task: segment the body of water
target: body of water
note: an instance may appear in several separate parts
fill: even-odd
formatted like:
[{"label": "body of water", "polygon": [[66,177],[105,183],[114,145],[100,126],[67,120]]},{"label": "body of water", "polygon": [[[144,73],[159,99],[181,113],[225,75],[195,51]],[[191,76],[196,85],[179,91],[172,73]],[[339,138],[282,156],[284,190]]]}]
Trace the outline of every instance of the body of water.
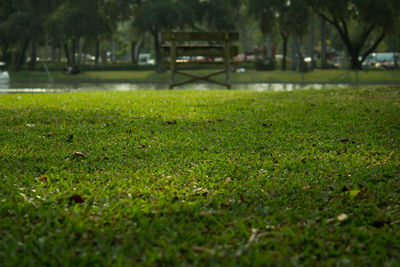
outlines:
[{"label": "body of water", "polygon": [[[36,83],[11,82],[10,84],[0,84],[0,93],[40,93],[63,92],[76,92],[99,91],[121,91],[144,90],[168,90],[168,84],[162,83]],[[305,89],[317,89],[340,88],[350,87],[355,85],[342,83],[341,84],[323,83],[237,83],[232,85],[232,90],[263,91],[289,91]],[[224,87],[218,85],[205,83],[197,83],[174,88],[174,90],[211,90],[224,89]]]}]

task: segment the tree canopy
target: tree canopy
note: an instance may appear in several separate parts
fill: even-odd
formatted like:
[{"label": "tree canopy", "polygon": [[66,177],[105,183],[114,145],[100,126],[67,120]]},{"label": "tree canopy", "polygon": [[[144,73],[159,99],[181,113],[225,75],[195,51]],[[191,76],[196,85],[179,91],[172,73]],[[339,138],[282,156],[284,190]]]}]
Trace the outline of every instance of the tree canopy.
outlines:
[{"label": "tree canopy", "polygon": [[334,1],[328,0],[308,0],[308,2],[315,12],[336,28],[340,36],[351,59],[351,67],[354,69],[361,69],[362,63],[373,50],[381,43],[385,36],[394,30],[399,21],[399,0],[383,0],[379,1],[373,0],[338,0]]},{"label": "tree canopy", "polygon": [[305,1],[305,0],[290,1],[272,0],[248,0],[248,5],[249,13],[253,15],[258,19],[261,30],[264,34],[274,31],[278,31],[283,40],[283,50],[282,69],[285,70],[286,66],[287,46],[289,37],[300,38],[307,32],[309,13],[309,8]]}]

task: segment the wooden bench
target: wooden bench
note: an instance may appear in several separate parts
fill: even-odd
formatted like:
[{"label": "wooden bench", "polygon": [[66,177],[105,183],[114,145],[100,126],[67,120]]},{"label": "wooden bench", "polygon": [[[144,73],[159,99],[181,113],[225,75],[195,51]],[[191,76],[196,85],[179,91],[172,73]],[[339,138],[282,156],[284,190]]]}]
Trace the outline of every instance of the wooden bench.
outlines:
[{"label": "wooden bench", "polygon": [[[162,45],[162,53],[163,57],[169,57],[170,60],[166,62],[170,67],[170,72],[171,74],[169,88],[171,89],[176,86],[184,85],[193,82],[200,81],[200,80],[221,85],[230,89],[231,87],[230,71],[231,67],[231,58],[238,54],[238,47],[232,44],[232,42],[237,41],[239,37],[238,32],[166,32],[162,34],[162,42],[168,42],[168,45]],[[199,76],[177,70],[177,66],[182,64],[224,64],[224,70],[208,74],[204,76]],[[197,62],[190,60],[179,60],[179,58],[184,57],[194,58],[198,56],[203,56],[206,60],[203,62]],[[175,74],[179,74],[191,78],[182,82],[174,82]],[[210,78],[225,73],[227,82],[223,83]],[[213,59],[221,57],[224,61],[217,62]],[[211,62],[207,59],[212,59]]]}]

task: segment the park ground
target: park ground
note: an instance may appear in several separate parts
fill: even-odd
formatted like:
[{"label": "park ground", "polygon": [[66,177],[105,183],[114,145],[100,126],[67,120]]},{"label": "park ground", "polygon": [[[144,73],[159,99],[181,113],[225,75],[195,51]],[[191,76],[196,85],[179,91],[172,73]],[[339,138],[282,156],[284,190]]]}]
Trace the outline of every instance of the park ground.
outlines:
[{"label": "park ground", "polygon": [[[244,72],[231,73],[232,81],[235,83],[273,82],[277,82],[330,83],[370,83],[377,84],[400,83],[400,70],[374,70],[354,71],[334,69],[328,70],[317,69],[311,72],[303,73],[292,71],[257,71],[253,69],[248,69]],[[51,70],[50,73],[55,82],[142,82],[151,83],[158,82],[168,83],[169,79],[169,71],[162,73],[157,73],[152,70],[114,70],[92,70],[84,71],[77,75],[68,75],[63,73],[61,69],[55,70]],[[24,71],[11,73],[11,81],[18,82],[47,82],[50,78],[45,70],[38,71]],[[200,70],[188,70],[194,74],[204,74],[212,72],[213,70],[204,69]],[[223,74],[216,78],[221,81],[226,78]],[[182,77],[178,75],[176,80],[182,80]]]},{"label": "park ground", "polygon": [[5,266],[87,265],[114,266],[200,265],[357,266],[400,266],[400,86],[375,87],[285,92],[154,90],[141,90],[126,92],[103,92],[0,95],[0,262]]}]

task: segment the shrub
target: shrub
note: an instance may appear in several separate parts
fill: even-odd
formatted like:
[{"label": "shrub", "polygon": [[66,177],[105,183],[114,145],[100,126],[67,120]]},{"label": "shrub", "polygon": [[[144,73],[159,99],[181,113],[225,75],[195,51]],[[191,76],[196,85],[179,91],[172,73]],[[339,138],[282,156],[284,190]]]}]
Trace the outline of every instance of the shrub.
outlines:
[{"label": "shrub", "polygon": [[255,62],[254,63],[256,70],[260,71],[265,70],[274,70],[276,66],[276,61],[271,58],[267,58],[265,59],[261,58],[257,58]]}]

